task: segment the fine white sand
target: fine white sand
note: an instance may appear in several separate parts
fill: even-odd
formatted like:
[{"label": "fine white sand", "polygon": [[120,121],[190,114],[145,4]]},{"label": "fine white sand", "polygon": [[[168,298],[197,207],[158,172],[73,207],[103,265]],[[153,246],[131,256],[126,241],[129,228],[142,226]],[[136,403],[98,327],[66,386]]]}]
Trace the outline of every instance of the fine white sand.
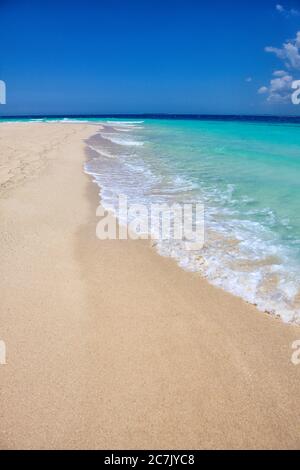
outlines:
[{"label": "fine white sand", "polygon": [[86,139],[98,129],[94,125],[41,123],[2,123],[0,127],[0,340],[6,341],[8,365],[0,365],[0,449],[65,449],[72,448],[129,449],[275,448],[294,449],[300,447],[300,368],[291,363],[292,343],[300,337],[300,329],[280,322],[238,299],[211,286],[197,275],[184,272],[172,260],[159,257],[146,241],[99,241],[96,237],[98,188],[83,171]]}]

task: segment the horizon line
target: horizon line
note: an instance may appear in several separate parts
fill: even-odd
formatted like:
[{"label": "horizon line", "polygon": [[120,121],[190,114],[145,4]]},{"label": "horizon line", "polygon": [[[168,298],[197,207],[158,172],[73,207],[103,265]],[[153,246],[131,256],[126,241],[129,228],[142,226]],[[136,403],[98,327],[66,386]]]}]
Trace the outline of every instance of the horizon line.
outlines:
[{"label": "horizon line", "polygon": [[9,115],[0,115],[0,119],[9,119],[44,118],[107,118],[122,117],[126,118],[130,117],[156,118],[160,117],[161,118],[167,117],[168,118],[224,118],[222,117],[231,118],[254,118],[295,119],[300,119],[300,115],[286,115],[264,114],[241,114],[221,113],[217,114],[211,113],[144,113],[119,113],[81,114],[46,114],[31,114]]}]

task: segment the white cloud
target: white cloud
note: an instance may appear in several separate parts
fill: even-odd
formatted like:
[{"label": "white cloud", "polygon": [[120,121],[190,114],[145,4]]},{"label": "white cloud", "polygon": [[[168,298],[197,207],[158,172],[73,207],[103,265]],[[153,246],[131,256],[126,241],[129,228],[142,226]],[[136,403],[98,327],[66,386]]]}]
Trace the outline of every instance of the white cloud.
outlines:
[{"label": "white cloud", "polygon": [[251,83],[253,79],[251,78],[253,77],[248,77],[244,80],[248,83]]},{"label": "white cloud", "polygon": [[284,61],[286,66],[290,68],[299,69],[300,71],[300,30],[295,39],[287,41],[283,44],[281,48],[278,48],[270,46],[266,47],[265,50],[266,52],[275,54],[278,58]]},{"label": "white cloud", "polygon": [[268,87],[264,86],[259,89],[258,92],[260,94],[268,94],[267,102],[272,103],[287,103],[290,101],[291,95],[292,90],[293,76],[283,71],[277,71],[273,73],[273,78],[272,78]]},{"label": "white cloud", "polygon": [[268,94],[267,101],[273,103],[286,103],[290,100],[292,92],[292,83],[293,81],[292,70],[300,70],[300,31],[298,31],[295,39],[286,41],[280,48],[269,46],[265,48],[265,52],[275,54],[277,58],[283,61],[284,65],[289,71],[280,69],[273,72],[273,76],[268,86],[262,86],[258,91],[259,94]]},{"label": "white cloud", "polygon": [[263,86],[259,88],[258,93],[260,94],[264,94],[268,92],[269,91],[268,87],[264,86]]},{"label": "white cloud", "polygon": [[282,77],[286,75],[286,71],[282,70],[277,70],[279,71],[276,71],[272,74],[276,77]]},{"label": "white cloud", "polygon": [[287,18],[291,17],[300,16],[300,11],[293,8],[289,10],[285,8],[281,4],[277,4],[275,8],[276,8],[276,10]]}]

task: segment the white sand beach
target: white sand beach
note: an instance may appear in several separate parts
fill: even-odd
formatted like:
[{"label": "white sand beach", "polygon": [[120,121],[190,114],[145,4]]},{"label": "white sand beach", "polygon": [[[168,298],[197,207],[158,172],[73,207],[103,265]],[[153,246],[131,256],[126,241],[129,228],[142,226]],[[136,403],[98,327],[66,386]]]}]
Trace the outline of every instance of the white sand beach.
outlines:
[{"label": "white sand beach", "polygon": [[300,367],[292,364],[292,343],[300,338],[300,327],[285,324],[209,284],[198,275],[185,272],[170,259],[159,256],[146,241],[101,241],[96,238],[96,209],[99,203],[98,188],[83,170],[86,157],[85,139],[97,131],[97,125],[63,123],[0,123],[0,340],[5,341],[7,352],[7,365],[0,365],[0,449],[229,449],[273,449],[297,449],[300,445],[299,421]]}]

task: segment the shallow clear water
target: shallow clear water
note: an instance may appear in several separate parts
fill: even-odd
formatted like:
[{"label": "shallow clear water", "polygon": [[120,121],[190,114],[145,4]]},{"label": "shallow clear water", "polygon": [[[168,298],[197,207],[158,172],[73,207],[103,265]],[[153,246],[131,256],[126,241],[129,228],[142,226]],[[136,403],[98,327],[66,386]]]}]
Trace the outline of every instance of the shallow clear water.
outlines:
[{"label": "shallow clear water", "polygon": [[205,247],[199,252],[186,252],[183,243],[172,241],[159,242],[158,249],[161,254],[175,257],[184,268],[200,272],[214,284],[241,297],[262,309],[281,316],[284,321],[300,322],[300,214],[299,210],[300,192],[300,125],[291,123],[208,121],[146,120],[142,122],[106,120],[114,127],[104,129],[89,145],[100,153],[87,164],[87,171],[91,173],[102,187],[102,197],[105,204],[115,205],[119,194],[126,194],[131,202],[200,202],[205,204]]}]

